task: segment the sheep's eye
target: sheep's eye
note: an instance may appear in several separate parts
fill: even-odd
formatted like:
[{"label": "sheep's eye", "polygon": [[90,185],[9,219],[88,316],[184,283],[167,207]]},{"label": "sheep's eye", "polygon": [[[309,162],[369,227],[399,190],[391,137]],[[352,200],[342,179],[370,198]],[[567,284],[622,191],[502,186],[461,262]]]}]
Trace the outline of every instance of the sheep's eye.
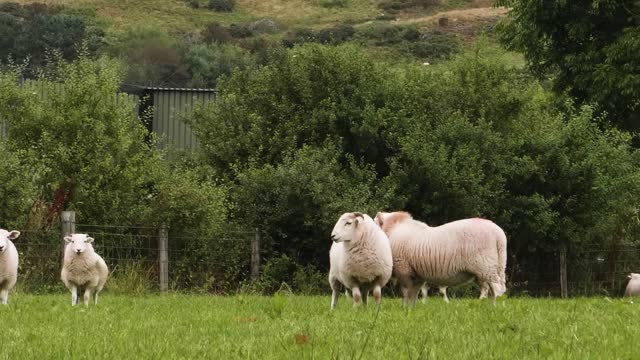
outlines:
[{"label": "sheep's eye", "polygon": [[347,220],[346,225],[351,225],[352,223],[352,221],[348,221]]}]

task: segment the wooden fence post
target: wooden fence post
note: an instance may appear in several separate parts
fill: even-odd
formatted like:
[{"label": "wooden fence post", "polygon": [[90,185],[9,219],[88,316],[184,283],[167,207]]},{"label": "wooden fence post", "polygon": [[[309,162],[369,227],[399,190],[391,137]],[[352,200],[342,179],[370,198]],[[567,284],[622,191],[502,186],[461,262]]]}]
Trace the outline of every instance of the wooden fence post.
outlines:
[{"label": "wooden fence post", "polygon": [[251,281],[255,281],[259,280],[260,274],[260,247],[261,237],[260,232],[258,228],[255,229],[255,234],[251,242]]},{"label": "wooden fence post", "polygon": [[64,238],[66,236],[75,233],[75,224],[76,226],[75,211],[63,211],[61,215],[61,261],[64,257],[64,255],[66,244]]},{"label": "wooden fence post", "polygon": [[563,242],[560,246],[560,253],[559,251],[560,259],[560,276],[561,298],[568,298],[568,289],[567,266],[567,244]]},{"label": "wooden fence post", "polygon": [[160,291],[167,291],[168,289],[169,276],[168,269],[168,228],[166,224],[162,224],[160,227],[158,237],[158,246],[159,276],[159,285]]}]

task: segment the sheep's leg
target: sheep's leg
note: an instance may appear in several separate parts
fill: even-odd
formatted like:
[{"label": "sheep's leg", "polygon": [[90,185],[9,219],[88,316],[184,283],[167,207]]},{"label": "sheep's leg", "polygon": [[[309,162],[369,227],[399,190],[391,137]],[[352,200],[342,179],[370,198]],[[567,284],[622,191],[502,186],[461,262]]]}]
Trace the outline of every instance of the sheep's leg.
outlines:
[{"label": "sheep's leg", "polygon": [[427,299],[428,295],[428,286],[424,285],[421,287],[422,299],[422,303],[425,304],[426,304]]},{"label": "sheep's leg", "polygon": [[357,287],[353,287],[352,289],[353,305],[354,307],[357,306],[362,296],[359,288]]},{"label": "sheep's leg", "polygon": [[407,306],[408,292],[408,288],[403,286],[402,285],[401,290],[403,298],[402,299],[402,303],[403,307]]},{"label": "sheep's leg", "polygon": [[446,286],[441,286],[440,288],[439,286],[439,291],[443,296],[444,301],[447,303],[449,303],[449,300],[446,292],[447,288]]},{"label": "sheep's leg", "polygon": [[98,295],[99,291],[96,291],[94,295],[94,305],[97,305],[98,303]]},{"label": "sheep's leg", "polygon": [[380,306],[381,302],[381,287],[378,285],[376,285],[373,289],[373,296],[377,305]]},{"label": "sheep's leg", "polygon": [[84,294],[84,303],[87,308],[89,306],[89,302],[91,297],[91,290],[88,288],[86,288]]},{"label": "sheep's leg", "polygon": [[75,306],[77,303],[77,287],[75,286],[71,286],[70,289],[72,302],[72,306]]},{"label": "sheep's leg", "polygon": [[491,290],[492,298],[492,303],[495,307],[496,303],[497,295],[498,294],[497,290],[500,285],[492,282],[491,283],[490,281],[489,286]]},{"label": "sheep's leg", "polygon": [[1,290],[0,291],[0,297],[3,305],[7,305],[8,303],[8,296],[9,290],[7,289],[3,289]]},{"label": "sheep's leg", "polygon": [[489,287],[488,283],[484,282],[482,282],[480,286],[480,295],[479,299],[482,299],[487,298]]},{"label": "sheep's leg", "polygon": [[332,295],[331,306],[331,310],[334,310],[336,307],[337,302],[339,297],[340,291],[339,291],[336,289],[332,289]]},{"label": "sheep's leg", "polygon": [[412,307],[415,307],[418,295],[419,289],[419,287],[415,286],[413,286],[409,288],[407,294],[408,300],[409,300]]}]

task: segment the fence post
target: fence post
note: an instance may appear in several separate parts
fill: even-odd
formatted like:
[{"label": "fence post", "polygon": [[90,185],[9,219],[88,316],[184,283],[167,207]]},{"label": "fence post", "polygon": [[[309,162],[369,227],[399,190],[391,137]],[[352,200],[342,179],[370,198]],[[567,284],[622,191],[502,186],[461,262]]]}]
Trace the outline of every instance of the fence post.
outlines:
[{"label": "fence post", "polygon": [[560,246],[560,253],[559,251],[560,259],[560,276],[561,298],[568,298],[568,290],[567,267],[567,245],[563,242]]},{"label": "fence post", "polygon": [[260,246],[261,238],[260,231],[256,227],[254,236],[251,242],[251,281],[255,281],[259,280],[260,272],[259,273],[260,265]]},{"label": "fence post", "polygon": [[62,211],[61,218],[61,235],[62,233],[61,240],[61,259],[64,259],[64,255],[66,244],[64,238],[66,236],[75,233],[75,227],[76,223],[75,216],[75,211]]},{"label": "fence post", "polygon": [[159,285],[160,291],[167,291],[168,289],[169,274],[168,271],[168,228],[166,224],[162,224],[160,227],[158,237],[158,245],[159,277]]}]

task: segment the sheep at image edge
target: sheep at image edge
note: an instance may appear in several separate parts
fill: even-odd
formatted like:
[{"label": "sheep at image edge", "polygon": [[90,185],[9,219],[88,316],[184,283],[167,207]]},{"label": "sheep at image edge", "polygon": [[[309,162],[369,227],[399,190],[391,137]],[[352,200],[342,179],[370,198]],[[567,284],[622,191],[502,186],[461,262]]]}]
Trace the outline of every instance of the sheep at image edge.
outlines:
[{"label": "sheep at image edge", "polygon": [[9,291],[16,285],[19,260],[18,253],[12,241],[18,238],[21,232],[17,231],[8,231],[0,228],[0,297],[2,304],[6,305],[8,302]]},{"label": "sheep at image edge", "polygon": [[640,296],[640,274],[636,273],[631,273],[628,275],[629,281],[625,290],[625,296],[632,297],[636,296]]},{"label": "sheep at image edge", "polygon": [[403,292],[403,304],[407,305],[410,301],[414,305],[421,286],[425,283],[442,287],[460,285],[476,279],[481,288],[481,298],[486,296],[487,288],[491,289],[494,305],[496,297],[506,292],[505,277],[507,239],[501,228],[489,220],[476,218],[460,220],[434,227],[413,219],[408,212],[395,212],[389,213],[379,212],[376,216],[375,221],[387,235],[391,244],[393,256],[393,275],[397,278]]},{"label": "sheep at image edge", "polygon": [[332,291],[331,309],[335,309],[340,291],[343,286],[351,290],[355,307],[362,298],[362,303],[367,304],[368,291],[372,290],[375,301],[379,305],[381,301],[381,290],[388,282],[392,273],[393,260],[389,240],[383,231],[376,225],[371,217],[365,214],[356,212],[343,214],[332,229],[331,238],[333,242],[330,251],[330,264],[329,281]]},{"label": "sheep at image edge", "polygon": [[98,302],[98,294],[102,289],[108,277],[108,269],[105,261],[93,250],[92,242],[95,240],[86,234],[72,234],[64,237],[66,244],[63,265],[61,273],[61,278],[66,287],[70,290],[72,297],[72,306],[75,306],[78,302],[77,292],[84,290],[84,304],[88,306],[92,291],[94,294],[94,302],[96,306]]}]

